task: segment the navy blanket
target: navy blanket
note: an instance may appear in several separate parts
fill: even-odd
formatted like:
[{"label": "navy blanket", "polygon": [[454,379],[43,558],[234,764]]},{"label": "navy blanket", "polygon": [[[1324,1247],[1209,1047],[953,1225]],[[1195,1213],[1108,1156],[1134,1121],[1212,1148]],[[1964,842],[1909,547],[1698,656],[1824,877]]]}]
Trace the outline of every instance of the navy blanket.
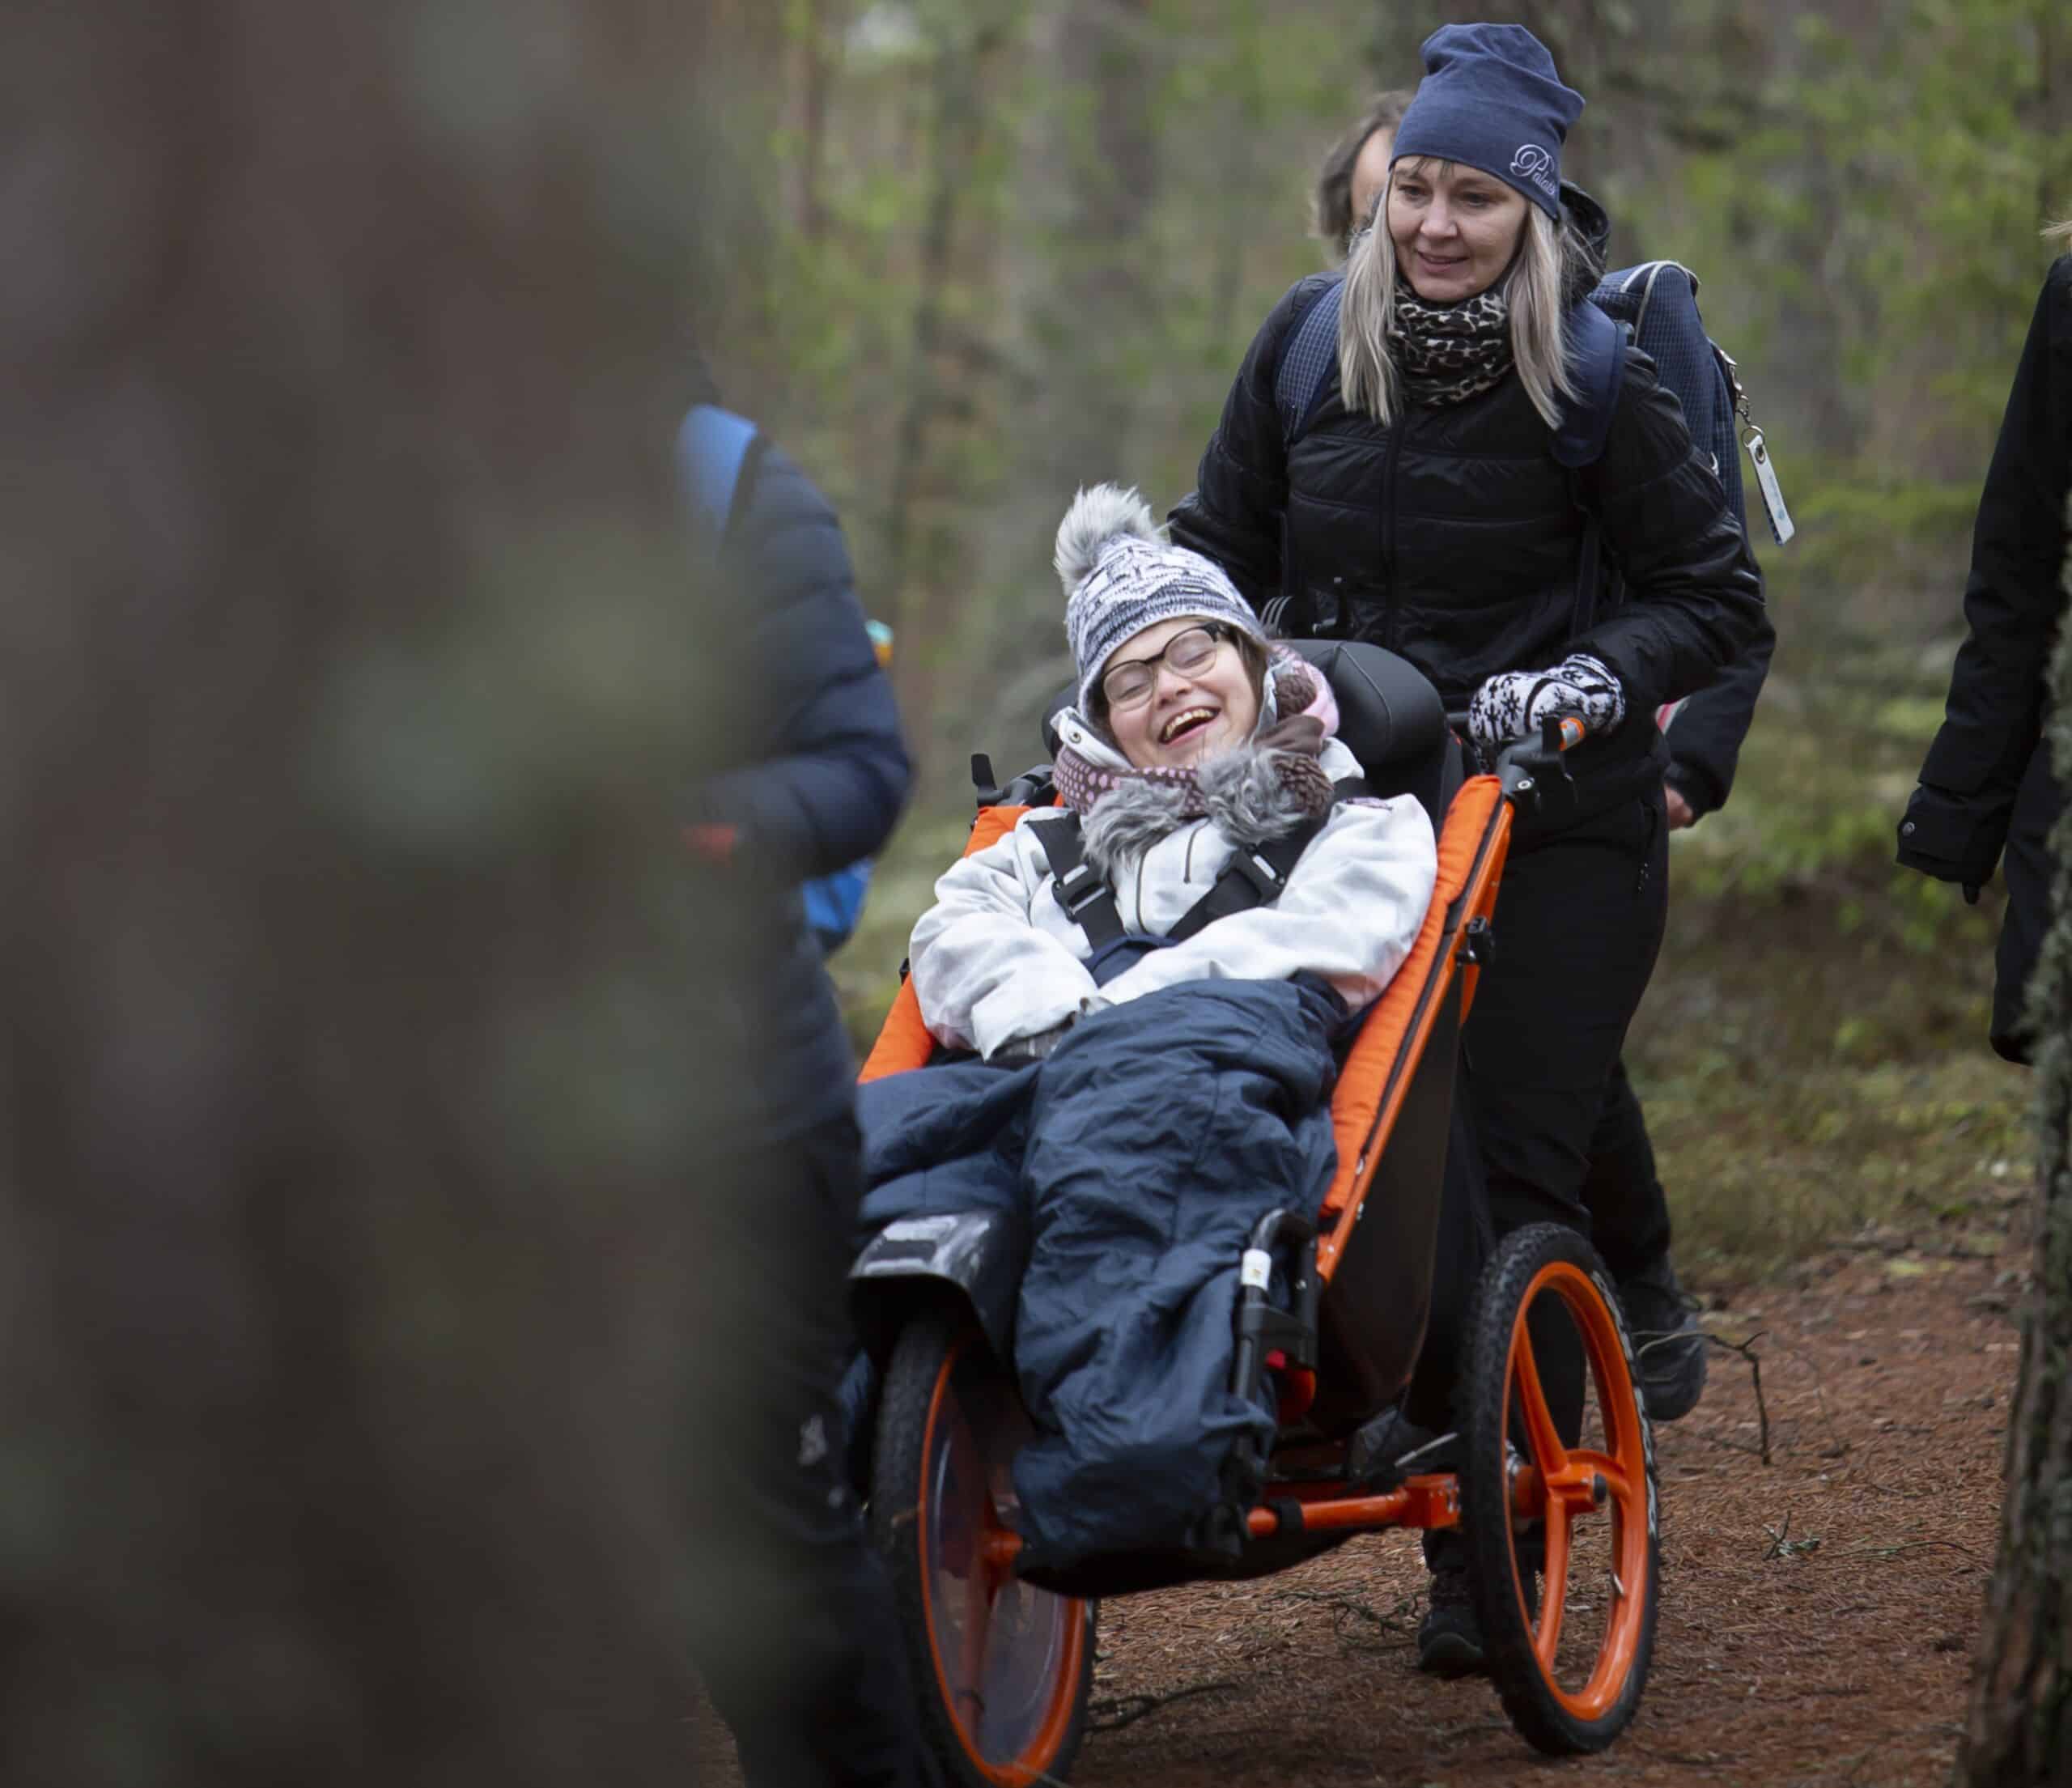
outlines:
[{"label": "navy blanket", "polygon": [[1170,988],[1083,1019],[1045,1062],[1009,1072],[973,1062],[891,1076],[860,1089],[868,1190],[862,1212],[868,1234],[898,1217],[983,1208],[1013,1217],[1028,1248],[1013,1348],[1021,1393],[1038,1432],[1013,1465],[1026,1566],[1059,1568],[1117,1551],[1212,1545],[1217,1506],[1250,1503],[1259,1487],[1231,1469],[1237,1442],[1250,1433],[1263,1452],[1275,1430],[1274,1412],[1229,1391],[1240,1258],[1255,1222],[1276,1206],[1315,1217],[1335,1167],[1327,1103],[1336,1072],[1331,1045],[1345,1020],[1344,1004],[1321,983],[1217,980]]}]

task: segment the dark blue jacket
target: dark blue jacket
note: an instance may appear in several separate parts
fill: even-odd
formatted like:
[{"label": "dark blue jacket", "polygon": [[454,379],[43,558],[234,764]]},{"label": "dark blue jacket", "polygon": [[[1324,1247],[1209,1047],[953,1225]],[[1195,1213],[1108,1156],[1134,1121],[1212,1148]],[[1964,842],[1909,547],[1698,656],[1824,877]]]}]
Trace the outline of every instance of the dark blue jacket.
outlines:
[{"label": "dark blue jacket", "polygon": [[687,798],[694,900],[724,935],[707,938],[696,1004],[711,1035],[718,1085],[713,1121],[754,1143],[822,1122],[852,1103],[855,1064],[819,948],[805,921],[800,885],[877,852],[892,831],[908,792],[911,771],[890,683],[873,653],[838,521],[826,500],[788,457],[759,437],[743,468],[725,532],[699,555],[712,598],[701,643],[714,655],[712,749]]}]

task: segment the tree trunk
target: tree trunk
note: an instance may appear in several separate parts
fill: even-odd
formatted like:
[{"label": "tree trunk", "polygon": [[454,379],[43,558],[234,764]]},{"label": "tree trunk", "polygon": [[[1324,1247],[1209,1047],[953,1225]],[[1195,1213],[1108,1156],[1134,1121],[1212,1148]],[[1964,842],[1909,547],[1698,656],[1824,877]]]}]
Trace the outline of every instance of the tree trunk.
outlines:
[{"label": "tree trunk", "polygon": [[896,596],[898,626],[905,643],[894,660],[894,674],[909,737],[931,737],[943,652],[956,638],[954,602],[966,584],[952,532],[933,515],[938,424],[961,401],[957,370],[949,364],[950,303],[961,220],[971,196],[979,152],[990,125],[983,103],[988,68],[1013,36],[1019,0],[986,0],[972,17],[953,11],[940,24],[927,141],[928,184],[921,227],[907,389],[894,444],[885,512],[885,585]]},{"label": "tree trunk", "polygon": [[1145,242],[1157,197],[1158,153],[1153,23],[1147,0],[1072,0],[1064,10],[1061,45],[1066,118],[1073,125],[1069,142],[1053,146],[1051,159],[1063,164],[1064,202],[1054,244],[1055,283],[1035,322],[1045,340],[1071,348],[1046,357],[1056,371],[1043,405],[1042,481],[1059,512],[1075,486],[1107,478],[1131,482],[1130,432],[1136,391],[1143,381],[1134,366],[1144,343],[1156,339],[1155,319],[1148,314],[1155,269]]},{"label": "tree trunk", "polygon": [[843,36],[848,19],[847,0],[805,0],[799,23],[801,71],[796,227],[807,243],[817,243],[825,231],[826,219],[823,189],[829,119],[836,70],[841,59]]},{"label": "tree trunk", "polygon": [[[1015,301],[1013,353],[1039,372],[1014,401],[1013,471],[992,510],[996,522],[972,550],[982,588],[1036,591],[1034,601],[1004,604],[992,619],[989,657],[1028,673],[1040,709],[1071,676],[1046,567],[1055,529],[1075,489],[1105,479],[1149,483],[1132,445],[1149,368],[1161,361],[1157,257],[1150,244],[1160,172],[1158,32],[1146,0],[1069,0],[1045,22],[1034,53],[1058,74],[1034,114],[1018,167],[1015,229],[1008,237],[1007,283]],[[987,716],[1006,728],[986,741],[1015,758],[1036,744],[1028,703]],[[1241,156],[1256,147],[1235,130],[1228,133]]]},{"label": "tree trunk", "polygon": [[[1974,1677],[1972,1703],[1955,1777],[1962,1788],[2043,1788],[2072,1779],[2072,813],[2053,832],[2053,918],[2030,992],[2032,1019],[2041,1043],[2037,1055],[2040,1236],[2036,1284],[2027,1316],[2006,1461],[2006,1489],[1998,1559],[1988,1597],[1985,1628]],[[2053,707],[2046,742],[2060,781],[2072,786],[2072,627],[2059,639],[2053,671]],[[2067,561],[2066,592],[2072,598],[2072,561]]]},{"label": "tree trunk", "polygon": [[683,900],[669,797],[698,759],[681,716],[703,702],[667,474],[701,157],[671,168],[697,11],[630,0],[539,0],[515,32],[500,8],[394,0],[331,7],[189,0],[156,28],[114,0],[0,8],[0,89],[16,172],[0,195],[0,512],[8,690],[0,703],[0,1427],[7,1435],[0,1571],[0,1781],[133,1788],[683,1781],[682,1521],[671,1489],[686,1201],[703,1168],[680,1113],[702,1068],[684,1033],[682,962],[659,948]]}]

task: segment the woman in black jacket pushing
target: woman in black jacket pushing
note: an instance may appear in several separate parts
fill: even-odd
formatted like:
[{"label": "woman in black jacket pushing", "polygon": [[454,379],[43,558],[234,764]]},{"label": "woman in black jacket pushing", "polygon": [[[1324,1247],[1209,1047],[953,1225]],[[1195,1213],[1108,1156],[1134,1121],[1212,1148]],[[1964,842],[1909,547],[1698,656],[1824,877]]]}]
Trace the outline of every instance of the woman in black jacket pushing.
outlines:
[{"label": "woman in black jacket pushing", "polygon": [[[1355,241],[1340,297],[1336,363],[1309,416],[1291,429],[1276,401],[1282,354],[1334,275],[1300,282],[1258,332],[1200,465],[1198,489],[1172,515],[1174,539],[1222,563],[1247,599],[1292,632],[1370,639],[1414,661],[1487,745],[1527,736],[1554,712],[1580,711],[1591,737],[1569,755],[1575,799],[1524,823],[1515,837],[1496,916],[1497,960],[1483,975],[1466,1038],[1466,1088],[1498,1234],[1538,1220],[1590,1227],[1579,1192],[1607,1084],[1661,942],[1666,891],[1665,753],[1653,719],[1657,706],[1704,687],[1760,626],[1761,581],[1719,480],[1644,355],[1628,352],[1596,458],[1573,471],[1556,458],[1556,433],[1582,397],[1570,377],[1569,316],[1595,282],[1595,258],[1560,217],[1559,150],[1583,100],[1561,83],[1544,46],[1520,26],[1444,27],[1424,44],[1426,76],[1399,127],[1377,223]],[[1453,1672],[1480,1666],[1481,1647],[1456,1547],[1428,1548],[1436,1576],[1419,1652],[1423,1667]],[[1577,587],[1589,517],[1624,580],[1624,602],[1599,618]]]},{"label": "woman in black jacket pushing", "polygon": [[[2068,498],[2072,498],[2072,253],[2053,265],[2040,295],[1976,513],[1972,561],[1964,603],[1968,631],[1954,666],[1944,721],[1925,760],[1917,788],[1900,827],[1900,863],[1976,890],[2003,859],[2009,898],[1998,953],[1989,1041],[2002,1056],[2026,1064],[2034,1045],[2023,1016],[2025,995],[2048,920],[2050,870],[2047,834],[2065,805],[2042,738],[2051,644],[2065,607]],[[2072,221],[2049,233],[2072,245]]]}]

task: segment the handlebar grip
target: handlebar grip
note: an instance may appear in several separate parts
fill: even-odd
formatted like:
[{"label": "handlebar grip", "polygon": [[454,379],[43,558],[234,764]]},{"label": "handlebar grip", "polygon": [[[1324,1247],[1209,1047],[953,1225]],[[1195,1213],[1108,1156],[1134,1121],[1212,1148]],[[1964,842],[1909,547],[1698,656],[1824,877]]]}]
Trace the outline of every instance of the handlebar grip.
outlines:
[{"label": "handlebar grip", "polygon": [[1587,736],[1587,728],[1581,717],[1573,714],[1561,716],[1557,723],[1559,729],[1558,749],[1565,751],[1582,743]]}]

